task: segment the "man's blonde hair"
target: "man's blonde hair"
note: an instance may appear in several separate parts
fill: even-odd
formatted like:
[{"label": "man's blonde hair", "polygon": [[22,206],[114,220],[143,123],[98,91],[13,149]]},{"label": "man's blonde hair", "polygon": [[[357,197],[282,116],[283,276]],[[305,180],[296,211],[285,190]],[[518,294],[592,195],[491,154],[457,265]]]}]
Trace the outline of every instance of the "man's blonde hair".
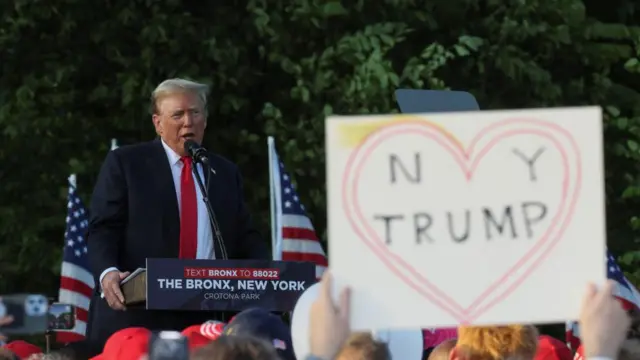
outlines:
[{"label": "man's blonde hair", "polygon": [[376,341],[370,333],[361,332],[363,333],[355,333],[350,336],[345,343],[336,357],[335,360],[391,360],[391,355],[387,346],[384,342]]},{"label": "man's blonde hair", "polygon": [[534,326],[528,325],[510,325],[508,326],[482,327],[471,327],[463,326],[459,327],[457,343],[455,349],[462,357],[471,360],[492,360],[513,359],[532,360],[537,352],[538,338],[538,331]]},{"label": "man's blonde hair", "polygon": [[207,113],[207,100],[209,93],[209,87],[208,85],[185,79],[177,78],[168,79],[159,84],[154,90],[151,95],[151,114],[158,114],[158,109],[157,105],[160,99],[166,96],[181,93],[191,93],[196,94],[202,104],[206,115]]}]

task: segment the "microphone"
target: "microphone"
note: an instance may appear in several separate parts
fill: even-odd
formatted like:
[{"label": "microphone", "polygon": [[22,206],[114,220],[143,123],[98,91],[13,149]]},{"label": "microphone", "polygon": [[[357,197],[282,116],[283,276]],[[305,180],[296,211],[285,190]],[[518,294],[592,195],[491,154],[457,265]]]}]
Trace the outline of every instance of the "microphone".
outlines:
[{"label": "microphone", "polygon": [[185,140],[184,146],[185,152],[189,154],[196,163],[199,162],[203,164],[208,165],[209,161],[207,150],[193,140]]}]

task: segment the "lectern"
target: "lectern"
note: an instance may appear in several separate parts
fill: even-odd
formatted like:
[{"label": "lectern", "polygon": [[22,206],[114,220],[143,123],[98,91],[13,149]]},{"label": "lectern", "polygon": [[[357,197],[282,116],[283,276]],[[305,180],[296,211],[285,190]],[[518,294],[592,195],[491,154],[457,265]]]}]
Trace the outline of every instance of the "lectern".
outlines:
[{"label": "lectern", "polygon": [[316,282],[315,264],[308,262],[269,261],[263,260],[192,260],[170,259],[147,259],[145,269],[139,269],[134,272],[121,283],[126,305],[144,305],[149,310],[222,311],[241,311],[248,308],[259,307],[269,311],[280,312],[292,311],[299,297],[305,290]]}]

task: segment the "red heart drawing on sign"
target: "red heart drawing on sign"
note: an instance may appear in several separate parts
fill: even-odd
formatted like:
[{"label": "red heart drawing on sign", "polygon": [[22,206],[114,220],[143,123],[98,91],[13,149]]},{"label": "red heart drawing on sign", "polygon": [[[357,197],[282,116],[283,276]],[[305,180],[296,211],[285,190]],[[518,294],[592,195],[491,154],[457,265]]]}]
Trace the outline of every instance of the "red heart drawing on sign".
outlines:
[{"label": "red heart drawing on sign", "polygon": [[[360,239],[385,265],[399,279],[462,324],[469,323],[506,298],[539,266],[561,239],[566,227],[570,224],[577,201],[581,183],[581,162],[577,144],[569,132],[554,124],[535,120],[521,119],[505,121],[493,124],[481,130],[465,149],[455,137],[437,125],[421,119],[417,121],[405,121],[384,127],[369,134],[351,155],[346,165],[342,183],[342,198],[348,221]],[[485,155],[493,149],[499,142],[517,135],[528,135],[540,137],[551,143],[559,153],[562,159],[561,197],[558,208],[545,232],[535,240],[534,245],[503,274],[488,287],[467,307],[462,306],[429,280],[427,274],[422,274],[414,267],[389,249],[382,239],[370,225],[363,214],[357,194],[358,185],[363,167],[374,150],[387,140],[393,137],[406,134],[421,135],[443,147],[457,162],[467,181],[472,181],[474,172],[481,163]],[[493,295],[491,301],[485,301]]]}]

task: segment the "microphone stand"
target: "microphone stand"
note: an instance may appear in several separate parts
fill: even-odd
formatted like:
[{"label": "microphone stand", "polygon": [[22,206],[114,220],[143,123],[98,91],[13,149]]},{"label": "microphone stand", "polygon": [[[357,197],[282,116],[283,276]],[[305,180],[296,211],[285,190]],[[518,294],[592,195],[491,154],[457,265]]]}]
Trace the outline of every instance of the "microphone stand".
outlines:
[{"label": "microphone stand", "polygon": [[[221,258],[225,260],[229,258],[223,241],[222,234],[219,228],[215,213],[211,206],[209,199],[208,186],[212,171],[211,167],[208,163],[198,162],[194,157],[192,171],[202,194],[202,199],[206,206],[211,226],[214,233],[214,241],[218,243],[221,254]],[[198,163],[202,165],[204,171],[209,172],[207,179],[207,186],[205,187],[199,172],[198,169]]]},{"label": "microphone stand", "polygon": [[45,354],[46,354],[50,353],[51,349],[51,336],[53,333],[53,331],[49,330],[48,329],[45,333]]}]

